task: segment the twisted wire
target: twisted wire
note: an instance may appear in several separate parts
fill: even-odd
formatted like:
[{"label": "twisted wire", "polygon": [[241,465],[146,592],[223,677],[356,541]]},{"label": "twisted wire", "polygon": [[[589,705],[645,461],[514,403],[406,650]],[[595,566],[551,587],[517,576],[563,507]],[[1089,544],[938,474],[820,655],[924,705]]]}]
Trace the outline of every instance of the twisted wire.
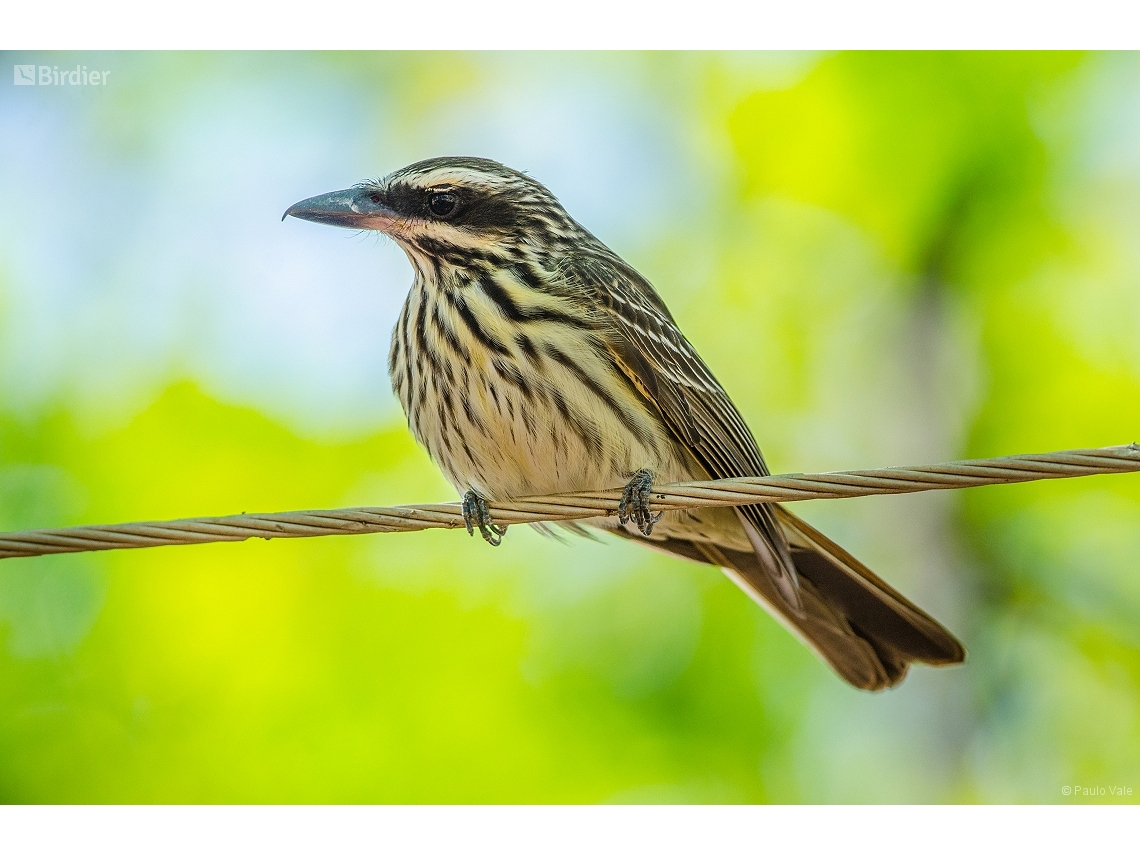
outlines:
[{"label": "twisted wire", "polygon": [[[651,500],[653,511],[907,493],[1140,471],[1140,444],[1014,456],[931,465],[674,483],[654,487]],[[0,558],[230,541],[376,533],[464,527],[461,505],[445,503],[238,515],[37,530],[0,534]],[[487,503],[497,524],[570,521],[615,514],[622,490],[608,490],[516,499],[508,502]]]}]

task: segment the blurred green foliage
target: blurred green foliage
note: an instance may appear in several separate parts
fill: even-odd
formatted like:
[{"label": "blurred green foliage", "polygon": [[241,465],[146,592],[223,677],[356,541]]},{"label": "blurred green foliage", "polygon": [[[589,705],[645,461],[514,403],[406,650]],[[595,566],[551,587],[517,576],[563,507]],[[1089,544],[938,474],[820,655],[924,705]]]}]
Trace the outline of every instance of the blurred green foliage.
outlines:
[{"label": "blurred green foliage", "polygon": [[[1064,801],[1062,785],[1140,787],[1140,477],[1120,476],[930,495],[818,503],[798,509],[955,630],[971,652],[964,668],[915,671],[897,691],[869,697],[847,687],[716,572],[615,542],[558,542],[515,528],[498,551],[453,532],[213,545],[0,562],[0,800],[130,802]],[[108,147],[145,132],[172,85],[193,92],[220,62],[248,68],[306,66],[330,88],[365,85],[395,105],[389,133],[412,150],[429,106],[496,90],[524,71],[538,92],[567,76],[629,85],[660,108],[699,185],[645,238],[616,247],[653,280],[751,423],[775,471],[808,471],[1114,444],[1140,439],[1140,63],[1134,55],[868,53],[773,58],[736,55],[392,56],[139,57],[153,87],[112,100],[99,115],[117,129]],[[205,390],[174,362],[145,390],[93,410],[81,390],[64,387],[31,405],[0,388],[0,528],[449,499],[451,491],[390,409],[386,425],[352,435],[316,435]],[[22,274],[0,254],[0,337],[14,333],[8,300]]]}]

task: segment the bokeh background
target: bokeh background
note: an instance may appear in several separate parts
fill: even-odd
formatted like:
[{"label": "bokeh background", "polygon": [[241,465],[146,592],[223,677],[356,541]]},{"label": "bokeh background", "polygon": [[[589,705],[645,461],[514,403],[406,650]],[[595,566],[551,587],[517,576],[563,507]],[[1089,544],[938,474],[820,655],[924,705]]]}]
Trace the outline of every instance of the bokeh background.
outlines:
[{"label": "bokeh background", "polygon": [[[384,370],[390,330],[412,277],[402,253],[387,241],[279,218],[288,204],[439,154],[489,155],[544,180],[579,220],[651,278],[751,423],[775,472],[865,467],[1123,443],[1140,439],[1140,56],[1133,54],[192,54],[5,53],[4,62],[110,71],[105,88],[0,87],[0,529],[455,498],[408,433]],[[558,543],[517,527],[497,551],[456,532],[228,544],[0,562],[0,800],[18,802],[878,802],[1059,802],[1063,785],[1140,788],[1140,476],[1117,476],[946,493],[801,504],[798,510],[952,628],[970,649],[964,668],[914,671],[898,690],[868,696],[847,687],[717,572],[613,541]]]}]

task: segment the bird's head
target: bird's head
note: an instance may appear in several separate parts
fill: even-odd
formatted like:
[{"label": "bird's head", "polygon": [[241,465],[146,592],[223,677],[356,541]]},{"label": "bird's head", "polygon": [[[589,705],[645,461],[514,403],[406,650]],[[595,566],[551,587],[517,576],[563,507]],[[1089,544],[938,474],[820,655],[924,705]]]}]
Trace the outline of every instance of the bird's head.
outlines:
[{"label": "bird's head", "polygon": [[352,188],[309,198],[290,207],[283,215],[342,227],[383,232],[398,241],[409,254],[445,258],[456,253],[481,253],[504,245],[536,242],[553,243],[570,238],[581,228],[572,221],[549,190],[529,176],[487,159],[464,157],[441,157],[415,163],[376,181],[365,182]]}]

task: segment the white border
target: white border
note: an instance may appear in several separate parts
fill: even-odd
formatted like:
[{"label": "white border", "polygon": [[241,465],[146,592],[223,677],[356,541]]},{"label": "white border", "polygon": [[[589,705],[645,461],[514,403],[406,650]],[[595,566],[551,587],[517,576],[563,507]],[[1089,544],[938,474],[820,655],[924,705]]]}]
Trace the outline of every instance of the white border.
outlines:
[{"label": "white border", "polygon": [[185,4],[145,4],[123,0],[35,0],[6,4],[0,28],[0,49],[484,49],[816,49],[867,48],[976,49],[1009,48],[1140,48],[1138,4],[1114,0],[862,0],[703,0],[699,3],[634,2],[630,0],[482,0],[434,0],[428,3],[394,3],[381,0],[340,0],[335,3],[300,3],[241,0],[200,0]]},{"label": "white border", "polygon": [[541,855],[665,853],[793,853],[836,852],[873,855],[981,852],[1088,852],[1127,851],[1135,837],[1140,806],[931,807],[691,806],[507,807],[285,807],[0,807],[0,840],[6,853],[41,852],[189,853],[316,852],[480,853]]}]

